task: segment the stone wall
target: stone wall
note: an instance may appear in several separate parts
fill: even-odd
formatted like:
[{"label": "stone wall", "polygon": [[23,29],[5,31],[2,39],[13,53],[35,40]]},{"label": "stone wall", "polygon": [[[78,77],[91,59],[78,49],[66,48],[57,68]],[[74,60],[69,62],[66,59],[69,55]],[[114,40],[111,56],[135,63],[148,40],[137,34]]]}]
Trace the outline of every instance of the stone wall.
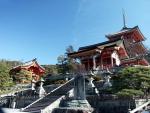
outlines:
[{"label": "stone wall", "polygon": [[87,96],[87,99],[89,103],[94,109],[93,113],[127,113],[129,108],[132,109],[136,108],[135,107],[135,103],[134,100],[124,99],[117,99],[109,97],[110,98],[106,97],[98,96],[93,95],[95,96]]},{"label": "stone wall", "polygon": [[55,108],[52,113],[90,113],[86,110],[80,109],[75,109],[61,108]]}]

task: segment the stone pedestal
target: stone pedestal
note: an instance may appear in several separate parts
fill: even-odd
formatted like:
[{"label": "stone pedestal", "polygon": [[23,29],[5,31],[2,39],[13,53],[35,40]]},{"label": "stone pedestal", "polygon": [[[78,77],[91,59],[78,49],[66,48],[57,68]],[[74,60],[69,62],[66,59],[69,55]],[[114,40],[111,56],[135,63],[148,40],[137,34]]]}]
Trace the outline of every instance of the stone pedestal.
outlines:
[{"label": "stone pedestal", "polygon": [[69,101],[66,101],[65,104],[66,107],[77,108],[91,108],[91,107],[87,100],[73,100]]},{"label": "stone pedestal", "polygon": [[75,77],[74,84],[74,100],[85,100],[86,99],[85,94],[85,81],[84,76],[80,75],[78,75]]},{"label": "stone pedestal", "polygon": [[58,108],[54,109],[52,113],[92,113],[93,109],[92,108],[86,99],[85,88],[85,80],[83,75],[76,75],[75,79],[74,80],[74,96],[73,98],[69,98],[62,100],[62,106],[61,106]]}]

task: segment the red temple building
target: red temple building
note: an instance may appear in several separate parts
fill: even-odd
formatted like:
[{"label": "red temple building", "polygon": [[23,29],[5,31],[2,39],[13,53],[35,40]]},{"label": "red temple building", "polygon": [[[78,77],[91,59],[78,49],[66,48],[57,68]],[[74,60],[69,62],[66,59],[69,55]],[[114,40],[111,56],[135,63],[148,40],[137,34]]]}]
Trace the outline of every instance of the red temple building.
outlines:
[{"label": "red temple building", "polygon": [[45,73],[45,69],[41,66],[38,64],[36,59],[34,59],[30,61],[25,63],[22,65],[21,65],[14,67],[10,70],[10,74],[12,75],[16,73],[17,72],[21,71],[22,70],[26,70],[32,73],[32,79],[33,77],[35,81],[38,81],[41,76]]},{"label": "red temple building", "polygon": [[79,59],[81,63],[85,65],[87,71],[98,69],[100,70],[111,69],[115,67],[122,67],[134,65],[139,65],[148,66],[149,64],[149,62],[145,59],[145,55],[146,55],[148,51],[147,50],[142,43],[145,39],[138,26],[136,26],[132,28],[123,27],[123,29],[118,32],[106,35],[106,38],[109,40],[104,42],[91,45],[82,47],[79,48],[77,52],[74,52],[67,55],[72,58]]}]

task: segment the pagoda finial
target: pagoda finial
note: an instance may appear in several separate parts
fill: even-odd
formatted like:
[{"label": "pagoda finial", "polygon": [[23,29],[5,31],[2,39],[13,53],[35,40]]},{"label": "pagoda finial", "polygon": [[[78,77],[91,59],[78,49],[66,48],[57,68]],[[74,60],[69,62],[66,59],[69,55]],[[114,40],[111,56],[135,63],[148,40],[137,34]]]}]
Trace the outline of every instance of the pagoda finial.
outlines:
[{"label": "pagoda finial", "polygon": [[126,22],[125,13],[124,9],[122,9],[123,21],[123,29],[128,28],[126,26]]},{"label": "pagoda finial", "polygon": [[35,58],[31,61],[36,61],[38,59],[36,58]]}]

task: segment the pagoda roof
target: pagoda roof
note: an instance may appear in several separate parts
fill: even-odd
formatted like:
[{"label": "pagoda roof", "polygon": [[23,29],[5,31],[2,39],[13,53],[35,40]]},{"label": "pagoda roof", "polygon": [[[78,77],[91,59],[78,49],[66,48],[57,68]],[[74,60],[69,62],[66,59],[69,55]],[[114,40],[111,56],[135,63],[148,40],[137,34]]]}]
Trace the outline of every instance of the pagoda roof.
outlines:
[{"label": "pagoda roof", "polygon": [[[118,32],[106,35],[107,38],[111,38],[117,36],[123,35],[123,34],[132,32],[136,30],[140,33],[143,39],[144,39],[144,36],[141,32],[138,26],[136,26],[132,28],[128,28],[126,27],[122,29]],[[121,40],[121,36],[120,39],[109,40],[104,42],[99,43],[87,46],[80,47],[78,50],[79,51],[88,50],[86,49],[90,50],[88,49],[94,49],[98,47],[96,46],[101,46],[107,44],[115,42],[119,40]]]},{"label": "pagoda roof", "polygon": [[123,62],[121,63],[126,63],[139,60],[140,61],[144,64],[148,66],[149,64],[149,62],[143,57],[131,57],[133,58],[128,58],[120,60]]},{"label": "pagoda roof", "polygon": [[143,35],[138,26],[136,26],[132,28],[128,28],[126,27],[117,32],[106,35],[105,35],[108,39],[112,37],[119,36],[125,34],[130,33],[134,31],[138,31],[138,32],[142,37],[142,39],[145,39],[144,35]]}]

